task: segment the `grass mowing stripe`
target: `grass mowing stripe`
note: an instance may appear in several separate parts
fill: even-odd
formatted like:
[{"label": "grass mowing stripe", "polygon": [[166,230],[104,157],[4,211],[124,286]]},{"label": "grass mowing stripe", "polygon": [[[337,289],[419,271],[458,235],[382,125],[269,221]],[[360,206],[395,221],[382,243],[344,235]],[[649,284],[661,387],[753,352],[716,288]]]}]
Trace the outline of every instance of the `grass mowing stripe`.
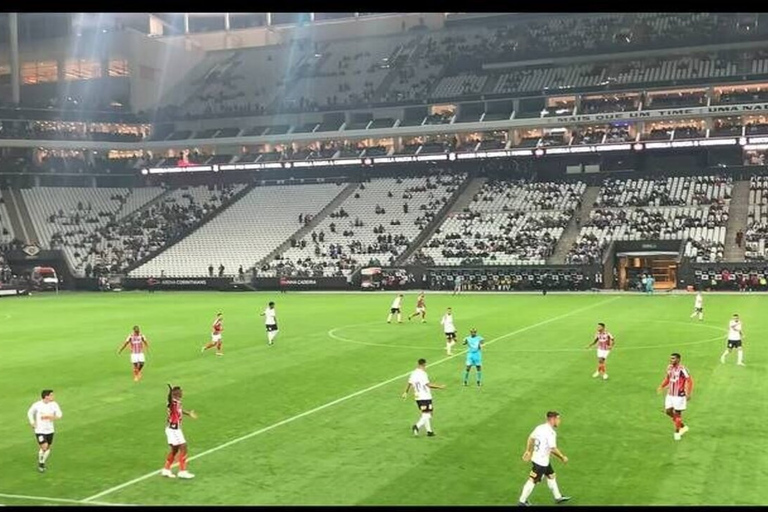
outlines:
[{"label": "grass mowing stripe", "polygon": [[[250,433],[207,450],[188,458],[189,462],[267,432],[274,429],[364,394],[402,379],[410,375],[410,371],[324,404]],[[486,345],[571,316],[578,313],[619,300],[621,295],[610,299],[604,300],[534,324],[516,330],[505,334],[488,341]],[[82,502],[87,503],[143,481],[156,475],[160,474],[161,470],[156,470],[83,499]],[[428,365],[428,367],[436,366],[452,359],[466,352],[465,349],[453,355],[446,357]]]}]

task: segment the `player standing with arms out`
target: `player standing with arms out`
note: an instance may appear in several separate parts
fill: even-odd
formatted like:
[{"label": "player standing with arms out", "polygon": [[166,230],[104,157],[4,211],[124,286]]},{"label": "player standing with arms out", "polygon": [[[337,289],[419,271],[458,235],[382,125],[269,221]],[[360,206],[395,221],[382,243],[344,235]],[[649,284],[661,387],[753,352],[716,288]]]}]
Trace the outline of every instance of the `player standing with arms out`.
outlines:
[{"label": "player standing with arms out", "polygon": [[526,449],[522,457],[523,461],[532,463],[532,468],[529,477],[524,486],[518,502],[521,507],[530,505],[528,499],[537,484],[546,476],[547,480],[547,485],[551,491],[557,503],[562,503],[570,500],[571,498],[560,493],[555,474],[550,462],[550,455],[554,455],[564,463],[568,463],[568,458],[557,448],[556,439],[557,434],[555,429],[560,425],[560,414],[554,410],[546,413],[546,422],[536,427],[528,438]]},{"label": "player standing with arms out", "polygon": [[470,372],[472,366],[476,367],[477,386],[480,387],[482,379],[482,350],[484,346],[484,339],[480,336],[477,335],[476,329],[471,329],[470,335],[463,340],[463,345],[468,345],[468,350],[466,360],[466,367],[463,378],[463,382],[464,386],[467,386]]},{"label": "player standing with arms out", "polygon": [[387,323],[391,323],[392,317],[396,314],[398,323],[402,323],[401,310],[402,301],[403,297],[403,294],[398,294],[391,304],[390,312],[387,318]]},{"label": "player standing with arms out", "polygon": [[148,349],[148,341],[145,336],[141,334],[139,326],[134,326],[133,331],[127,338],[118,351],[118,356],[126,346],[130,345],[131,355],[131,362],[133,366],[133,378],[134,382],[138,382],[142,376],[142,372],[145,362],[145,356],[144,351]]},{"label": "player standing with arms out", "polygon": [[[194,474],[187,472],[187,445],[181,427],[183,415],[186,415],[194,419],[198,418],[194,410],[186,411],[182,410],[182,398],[183,394],[182,389],[178,386],[173,387],[169,384],[168,386],[169,390],[167,401],[168,417],[165,431],[168,443],[170,447],[170,452],[166,459],[166,463],[161,471],[161,476],[172,478],[179,477],[179,478],[188,479],[194,478]],[[171,469],[177,454],[179,455],[179,471],[177,476],[171,470]]]},{"label": "player standing with arms out", "polygon": [[702,292],[698,290],[695,298],[694,311],[690,316],[691,319],[697,316],[700,321],[704,320],[703,319],[703,297]]},{"label": "player standing with arms out", "polygon": [[402,395],[403,399],[407,398],[409,391],[413,386],[416,403],[421,413],[420,418],[416,424],[412,426],[412,431],[414,436],[418,436],[420,428],[424,426],[427,432],[427,436],[431,437],[435,435],[431,425],[431,418],[433,409],[431,389],[444,389],[445,385],[439,385],[431,383],[425,370],[426,364],[426,360],[422,358],[417,361],[417,368],[411,373],[405,390]]},{"label": "player standing with arms out", "polygon": [[679,353],[671,353],[670,364],[667,368],[666,376],[657,391],[661,393],[664,388],[668,386],[668,392],[665,398],[665,412],[673,421],[675,425],[674,439],[678,442],[689,429],[682,423],[682,413],[686,408],[687,402],[691,397],[693,386],[693,380],[686,367],[680,364],[681,357]]},{"label": "player standing with arms out", "polygon": [[417,299],[416,309],[415,312],[408,317],[409,321],[413,318],[420,315],[422,319],[421,322],[424,323],[426,322],[425,317],[426,313],[425,302],[425,296],[424,292],[420,292]]},{"label": "player standing with arms out", "polygon": [[222,342],[223,320],[222,312],[218,312],[212,326],[211,341],[201,348],[201,353],[208,349],[215,347],[217,348],[216,356],[223,356],[222,349]]},{"label": "player standing with arms out", "polygon": [[586,347],[590,348],[597,343],[597,354],[598,364],[596,372],[591,377],[596,378],[602,375],[603,380],[608,380],[608,375],[606,372],[606,360],[615,344],[615,340],[612,334],[606,331],[604,323],[598,323],[598,329],[593,342]]},{"label": "player standing with arms out", "polygon": [[54,421],[58,420],[62,418],[62,412],[59,406],[55,401],[53,390],[46,389],[41,392],[41,399],[32,404],[27,414],[29,422],[35,435],[36,440],[39,446],[38,457],[38,469],[41,473],[46,471],[46,461],[50,455],[50,451],[54,436]]},{"label": "player standing with arms out", "polygon": [[441,320],[441,324],[443,328],[446,339],[446,351],[448,356],[452,355],[452,348],[456,341],[456,329],[454,323],[454,318],[452,314],[452,308],[448,307],[444,315]]},{"label": "player standing with arms out", "polygon": [[727,346],[725,352],[721,355],[720,362],[724,364],[726,358],[734,348],[737,350],[737,365],[744,366],[743,357],[743,350],[742,346],[743,330],[741,322],[738,314],[734,314],[732,319],[729,321]]},{"label": "player standing with arms out", "polygon": [[278,328],[276,316],[275,303],[273,302],[269,302],[267,308],[259,315],[265,317],[265,324],[267,333],[268,341],[268,345],[272,346],[275,339],[278,333]]},{"label": "player standing with arms out", "polygon": [[462,279],[463,279],[461,275],[457,275],[454,279],[454,288],[453,295],[456,295],[460,293],[462,289]]}]

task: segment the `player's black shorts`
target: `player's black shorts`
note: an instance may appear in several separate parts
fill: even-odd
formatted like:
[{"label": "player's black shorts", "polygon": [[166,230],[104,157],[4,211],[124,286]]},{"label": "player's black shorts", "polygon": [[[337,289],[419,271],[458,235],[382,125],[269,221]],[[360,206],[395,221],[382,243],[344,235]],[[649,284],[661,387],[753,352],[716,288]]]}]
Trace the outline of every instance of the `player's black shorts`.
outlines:
[{"label": "player's black shorts", "polygon": [[417,406],[421,412],[431,412],[433,411],[433,407],[432,400],[430,399],[428,400],[417,400],[416,402]]},{"label": "player's black shorts", "polygon": [[41,445],[45,443],[47,443],[49,446],[52,445],[53,439],[54,437],[54,433],[45,434],[41,434],[35,433],[35,437],[37,442]]},{"label": "player's black shorts", "polygon": [[554,470],[550,464],[546,466],[541,466],[535,463],[532,463],[532,468],[531,472],[529,476],[537,483],[541,481],[544,476],[549,476],[555,474]]},{"label": "player's black shorts", "polygon": [[454,332],[450,333],[445,333],[446,338],[449,340],[456,340],[456,333]]},{"label": "player's black shorts", "polygon": [[740,348],[742,345],[742,341],[740,340],[728,340],[727,344],[727,348],[731,349],[736,348]]},{"label": "player's black shorts", "polygon": [[267,323],[266,328],[267,332],[276,331],[278,330],[278,326],[276,323],[271,325]]},{"label": "player's black shorts", "polygon": [[390,313],[393,314],[400,314],[400,308],[391,308]]}]

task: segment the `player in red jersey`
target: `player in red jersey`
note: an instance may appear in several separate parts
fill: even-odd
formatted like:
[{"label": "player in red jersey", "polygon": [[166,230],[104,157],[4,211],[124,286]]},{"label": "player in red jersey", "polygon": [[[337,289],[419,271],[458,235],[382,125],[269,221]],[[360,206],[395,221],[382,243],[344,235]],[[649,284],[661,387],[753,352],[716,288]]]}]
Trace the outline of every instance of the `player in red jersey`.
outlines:
[{"label": "player in red jersey", "polygon": [[[194,475],[187,471],[187,445],[181,427],[183,415],[186,415],[194,419],[198,418],[194,410],[186,411],[182,410],[182,398],[183,394],[182,389],[178,386],[168,385],[169,390],[167,401],[168,416],[165,431],[168,443],[170,447],[170,452],[167,457],[164,467],[161,471],[161,476],[172,478],[177,477],[187,479],[194,478]],[[179,471],[177,476],[170,470],[178,453],[179,457]]]},{"label": "player in red jersey", "polygon": [[687,368],[680,363],[681,357],[679,353],[671,353],[670,364],[667,368],[665,379],[658,388],[658,393],[661,393],[664,388],[668,386],[668,390],[665,400],[665,412],[673,421],[675,425],[674,440],[680,440],[684,434],[688,431],[688,427],[683,424],[682,419],[682,413],[686,408],[688,399],[690,400],[693,387],[693,380]]},{"label": "player in red jersey", "polygon": [[612,334],[605,330],[605,323],[598,323],[598,328],[593,342],[586,347],[590,348],[597,343],[597,354],[598,364],[597,369],[591,377],[595,378],[601,375],[604,380],[608,380],[608,375],[606,372],[606,360],[615,344],[615,340]]},{"label": "player in red jersey", "polygon": [[142,376],[142,372],[145,362],[145,350],[148,350],[148,341],[145,336],[141,334],[139,326],[134,326],[133,331],[127,338],[118,351],[119,355],[126,346],[130,345],[131,355],[131,362],[133,366],[133,380],[136,382],[140,380]]},{"label": "player in red jersey", "polygon": [[210,348],[216,347],[217,351],[216,356],[223,356],[222,347],[223,316],[221,312],[218,312],[212,326],[211,342],[207,343],[201,350],[201,353]]},{"label": "player in red jersey", "polygon": [[416,311],[408,317],[409,321],[413,318],[420,315],[422,319],[422,323],[426,323],[425,317],[426,313],[425,302],[425,296],[423,291],[418,295],[416,307]]}]

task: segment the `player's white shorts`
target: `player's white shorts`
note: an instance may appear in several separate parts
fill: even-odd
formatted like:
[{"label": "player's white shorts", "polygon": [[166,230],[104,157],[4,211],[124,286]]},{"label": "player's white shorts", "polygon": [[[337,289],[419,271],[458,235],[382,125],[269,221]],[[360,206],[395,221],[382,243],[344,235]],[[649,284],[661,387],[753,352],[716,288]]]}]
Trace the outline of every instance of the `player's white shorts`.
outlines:
[{"label": "player's white shorts", "polygon": [[597,349],[597,358],[607,359],[610,353],[610,350],[607,350]]},{"label": "player's white shorts", "polygon": [[166,427],[165,431],[167,439],[167,443],[170,445],[175,446],[181,445],[186,443],[183,433],[181,429],[173,429]]},{"label": "player's white shorts", "polygon": [[145,354],[143,353],[131,353],[131,362],[132,364],[141,363],[145,363]]},{"label": "player's white shorts", "polygon": [[665,409],[671,409],[682,411],[686,409],[687,401],[687,397],[683,396],[675,396],[667,395],[665,398]]},{"label": "player's white shorts", "polygon": [[421,314],[425,312],[425,307],[417,307],[416,309],[416,313]]},{"label": "player's white shorts", "polygon": [[211,337],[211,342],[216,343],[221,341],[222,337],[222,335],[220,334],[212,334]]}]

